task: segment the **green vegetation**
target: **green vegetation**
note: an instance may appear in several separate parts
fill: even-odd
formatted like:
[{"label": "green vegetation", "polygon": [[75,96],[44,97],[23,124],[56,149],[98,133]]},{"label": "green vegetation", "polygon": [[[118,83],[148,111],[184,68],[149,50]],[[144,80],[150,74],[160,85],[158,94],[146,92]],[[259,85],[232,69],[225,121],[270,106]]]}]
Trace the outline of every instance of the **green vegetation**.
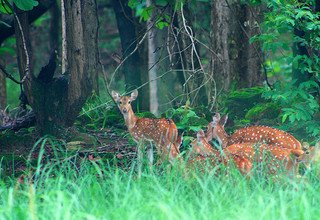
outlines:
[{"label": "green vegetation", "polygon": [[105,162],[74,157],[59,163],[47,163],[39,161],[34,167],[26,172],[24,178],[15,179],[3,178],[4,172],[0,172],[1,179],[0,184],[0,219],[151,219],[317,219],[320,214],[319,206],[320,202],[320,187],[319,178],[312,173],[308,173],[303,179],[290,179],[284,177],[280,179],[246,178],[233,171],[227,176],[223,174],[216,176],[213,171],[206,174],[198,173],[185,177],[175,169],[169,174],[156,167],[153,172],[145,169],[141,178],[137,178],[132,168],[124,169],[109,165]]}]

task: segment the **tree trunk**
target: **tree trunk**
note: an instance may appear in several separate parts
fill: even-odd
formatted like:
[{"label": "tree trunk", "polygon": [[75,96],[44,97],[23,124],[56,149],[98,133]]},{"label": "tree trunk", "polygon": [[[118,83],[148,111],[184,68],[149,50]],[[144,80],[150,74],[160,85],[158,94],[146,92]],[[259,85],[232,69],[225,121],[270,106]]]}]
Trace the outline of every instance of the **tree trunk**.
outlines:
[{"label": "tree trunk", "polygon": [[51,51],[56,49],[58,48],[59,36],[60,17],[60,10],[56,0],[54,2],[50,10],[51,19],[50,24],[50,49]]},{"label": "tree trunk", "polygon": [[[243,67],[239,73],[239,81],[238,88],[258,86],[256,85],[262,85],[264,78],[262,71],[263,56],[262,54],[261,45],[259,42],[249,43],[250,38],[258,34],[259,34],[259,25],[262,20],[262,6],[258,6],[252,7],[246,4],[240,8],[241,12],[239,15],[239,19],[238,24],[241,28],[241,32],[242,34],[240,38],[238,38],[239,42],[239,45],[243,45],[240,55],[238,63],[239,67],[241,64]],[[241,14],[246,15],[241,17],[240,18]]]},{"label": "tree trunk", "polygon": [[87,98],[91,95],[95,85],[97,85],[97,75],[99,67],[98,64],[99,60],[98,53],[98,26],[97,7],[96,0],[77,0],[73,1],[65,0],[66,19],[67,35],[66,33],[67,41],[67,61],[68,59],[67,71],[70,76],[70,80],[68,88],[68,104],[66,125],[72,125],[76,117],[80,111]]},{"label": "tree trunk", "polygon": [[[133,11],[128,6],[128,0],[112,0],[113,7],[115,12],[117,23],[118,28],[121,41],[122,51],[122,55],[123,59],[127,58],[123,65],[122,70],[125,78],[126,88],[127,92],[141,85],[141,75],[146,73],[143,68],[142,64],[142,59],[139,53],[139,50],[135,50],[137,46],[139,39],[136,34],[137,29],[134,23]],[[149,110],[149,104],[146,91],[144,89],[144,92],[140,93],[138,97],[139,109],[145,110]]]},{"label": "tree trunk", "polygon": [[[153,16],[152,14],[147,23],[148,35],[148,72],[149,76],[150,104],[150,112],[154,114],[154,115],[158,115],[158,105],[159,107],[157,92],[158,92],[157,83],[157,62],[156,53],[155,30],[153,26],[154,22],[154,14]],[[151,0],[147,0],[146,2],[146,6],[149,7],[151,6]]]},{"label": "tree trunk", "polygon": [[[222,90],[227,92],[233,85],[237,88],[246,87],[250,87],[262,84],[263,78],[261,71],[261,66],[263,62],[260,47],[258,43],[249,44],[249,39],[258,32],[257,25],[260,21],[261,17],[260,8],[251,8],[250,6],[241,4],[239,0],[226,0],[218,1],[212,0],[211,21],[211,43],[212,49],[217,54],[213,54],[211,60],[211,71],[216,82],[218,91]],[[240,82],[236,85],[234,83],[236,82]]]},{"label": "tree trunk", "polygon": [[[96,0],[76,0],[72,1],[64,0],[65,11],[65,22],[67,30],[66,35],[66,47],[68,64],[66,66],[66,74],[54,77],[56,65],[56,60],[55,53],[51,54],[48,65],[42,68],[38,76],[31,75],[30,79],[24,83],[30,104],[36,114],[37,122],[37,127],[41,134],[51,134],[60,136],[62,134],[61,129],[72,125],[86,100],[91,94],[97,78],[96,76],[98,68],[98,49],[97,45],[98,25],[96,5]],[[19,67],[23,77],[26,61],[19,31],[16,31]],[[19,13],[23,27],[27,44],[29,44],[28,24],[24,13]]]}]

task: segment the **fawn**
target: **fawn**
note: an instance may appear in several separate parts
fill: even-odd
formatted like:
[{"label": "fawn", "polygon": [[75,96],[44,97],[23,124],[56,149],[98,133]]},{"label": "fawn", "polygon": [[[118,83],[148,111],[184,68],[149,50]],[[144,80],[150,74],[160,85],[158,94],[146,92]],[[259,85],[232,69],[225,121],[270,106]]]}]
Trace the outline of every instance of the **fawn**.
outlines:
[{"label": "fawn", "polygon": [[243,174],[248,174],[252,167],[252,162],[245,156],[237,153],[221,152],[219,150],[213,149],[211,145],[209,144],[203,131],[204,130],[199,130],[197,134],[197,138],[191,143],[192,149],[191,156],[188,162],[189,167],[197,163],[201,165],[205,165],[204,163],[208,161],[212,165],[224,164],[228,168],[233,162],[236,168]]},{"label": "fawn", "polygon": [[[143,156],[142,150],[140,146],[144,146],[143,145],[145,141],[151,141],[155,144],[157,152],[162,160],[163,161],[169,158],[169,162],[172,164],[177,157],[179,157],[179,146],[181,141],[181,137],[178,137],[178,133],[177,128],[174,122],[170,119],[160,118],[161,119],[143,118],[138,118],[135,114],[132,109],[131,102],[135,100],[138,95],[138,91],[134,90],[130,96],[120,96],[119,92],[112,91],[112,96],[124,118],[127,127],[129,132],[133,138],[135,142],[139,144],[138,151],[138,162],[140,163]],[[153,150],[151,146],[147,151],[149,163],[153,165]]]},{"label": "fawn", "polygon": [[303,154],[301,143],[290,134],[284,131],[279,130],[271,127],[263,126],[251,126],[239,129],[229,136],[225,131],[224,126],[226,122],[228,117],[226,115],[221,118],[219,113],[216,113],[211,123],[209,123],[207,130],[206,137],[208,141],[211,141],[213,138],[218,140],[219,144],[224,148],[232,144],[248,142],[255,143],[264,143],[283,148],[291,149],[294,151],[296,150],[295,154]]}]

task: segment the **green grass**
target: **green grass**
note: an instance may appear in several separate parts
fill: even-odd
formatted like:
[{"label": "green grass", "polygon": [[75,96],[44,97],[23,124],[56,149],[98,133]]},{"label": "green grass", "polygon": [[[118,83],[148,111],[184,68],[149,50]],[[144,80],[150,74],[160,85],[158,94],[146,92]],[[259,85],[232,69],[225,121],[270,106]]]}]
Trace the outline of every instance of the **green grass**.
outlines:
[{"label": "green grass", "polygon": [[[92,161],[74,156],[60,163],[46,162],[39,160],[34,166],[29,168],[23,183],[18,183],[17,179],[0,174],[0,219],[291,219],[318,219],[320,215],[320,186],[319,179],[311,172],[306,174],[303,179],[277,178],[279,179],[253,177],[249,179],[236,172],[231,172],[228,176],[220,175],[195,173],[186,177],[174,169],[169,173],[156,166],[152,172],[146,166],[141,178],[137,178],[133,167],[129,169],[121,169],[101,161]],[[44,150],[40,151],[40,155],[45,154]],[[31,181],[28,175],[33,177]]]}]

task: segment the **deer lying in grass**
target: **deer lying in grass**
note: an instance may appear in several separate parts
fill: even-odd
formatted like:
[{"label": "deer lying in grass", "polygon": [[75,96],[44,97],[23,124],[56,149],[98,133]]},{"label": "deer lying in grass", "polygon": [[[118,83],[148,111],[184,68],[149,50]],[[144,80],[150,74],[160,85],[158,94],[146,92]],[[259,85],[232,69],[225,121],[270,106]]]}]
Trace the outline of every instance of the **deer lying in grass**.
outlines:
[{"label": "deer lying in grass", "polygon": [[284,131],[269,127],[265,126],[252,126],[246,127],[236,130],[233,134],[229,136],[225,131],[224,126],[227,120],[227,115],[221,118],[219,113],[216,113],[211,123],[209,123],[206,135],[207,140],[210,141],[213,139],[217,139],[220,145],[224,148],[233,144],[249,142],[250,143],[263,143],[277,147],[290,149],[297,150],[294,154],[303,154],[301,143],[290,134]]},{"label": "deer lying in grass", "polygon": [[191,143],[192,149],[191,156],[187,162],[187,165],[189,168],[198,165],[206,166],[208,161],[213,167],[220,164],[224,164],[228,168],[234,164],[237,169],[243,174],[248,174],[252,168],[252,164],[250,160],[245,156],[236,153],[232,153],[226,152],[224,153],[212,148],[212,147],[208,142],[202,129],[197,134],[197,138]]},{"label": "deer lying in grass", "polygon": [[197,139],[191,143],[192,147],[193,154],[197,156],[191,158],[190,163],[198,162],[204,161],[210,159],[213,164],[222,163],[226,165],[230,164],[231,159],[232,159],[236,167],[240,172],[244,174],[248,174],[251,170],[253,164],[255,163],[258,165],[265,164],[268,169],[269,174],[275,174],[281,169],[282,165],[285,170],[289,173],[296,174],[296,166],[294,158],[291,156],[300,156],[301,152],[298,154],[294,154],[297,150],[286,149],[271,145],[262,144],[246,143],[234,144],[224,148],[222,152],[212,148],[212,147],[208,142],[202,130],[200,130],[197,135]]},{"label": "deer lying in grass", "polygon": [[[146,141],[150,141],[154,143],[156,147],[158,153],[162,161],[169,159],[169,163],[173,164],[175,159],[179,156],[179,143],[182,137],[178,138],[178,133],[177,128],[174,122],[170,119],[160,118],[161,119],[143,118],[138,118],[135,114],[132,109],[131,102],[135,100],[138,95],[138,91],[134,90],[130,96],[120,96],[119,92],[112,91],[112,96],[117,104],[119,109],[123,116],[127,127],[129,132],[135,141],[138,145],[138,163],[141,163],[143,156],[142,148]],[[151,146],[147,151],[149,163],[153,165],[153,150]]]}]

